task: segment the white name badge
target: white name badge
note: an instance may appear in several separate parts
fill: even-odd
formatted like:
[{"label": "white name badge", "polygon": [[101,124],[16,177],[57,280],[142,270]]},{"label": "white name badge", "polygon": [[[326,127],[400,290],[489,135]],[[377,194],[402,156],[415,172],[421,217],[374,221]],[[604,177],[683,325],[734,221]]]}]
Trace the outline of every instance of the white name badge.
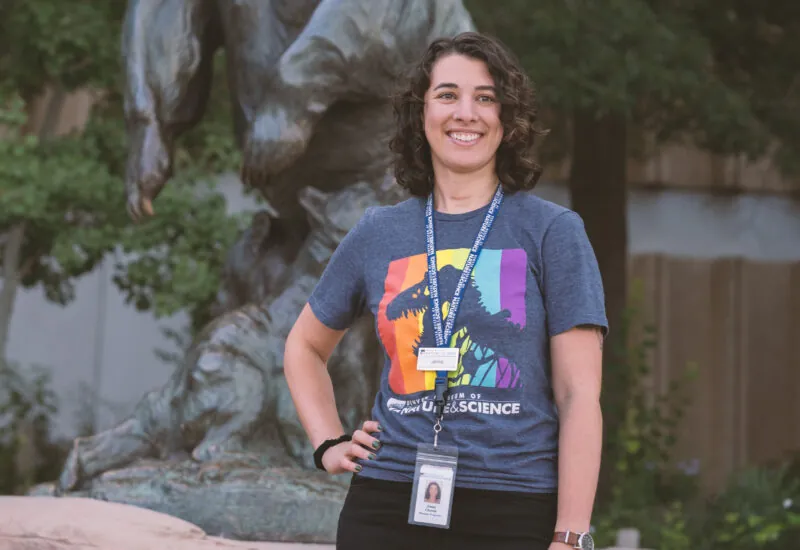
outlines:
[{"label": "white name badge", "polygon": [[411,524],[448,529],[450,527],[451,511],[455,489],[455,483],[458,458],[458,450],[454,447],[424,445],[419,443],[408,520]]},{"label": "white name badge", "polygon": [[418,349],[417,369],[421,371],[454,371],[458,370],[459,348],[433,348],[423,347]]}]

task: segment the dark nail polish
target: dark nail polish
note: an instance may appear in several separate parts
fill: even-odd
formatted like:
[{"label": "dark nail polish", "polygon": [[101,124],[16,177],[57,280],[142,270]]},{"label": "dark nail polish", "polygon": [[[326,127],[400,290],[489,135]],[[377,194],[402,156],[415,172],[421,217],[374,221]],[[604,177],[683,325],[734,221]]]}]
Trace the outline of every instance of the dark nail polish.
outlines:
[{"label": "dark nail polish", "polygon": [[377,427],[377,431],[381,432],[382,430],[383,432],[383,429],[381,425],[378,425]]},{"label": "dark nail polish", "polygon": [[360,465],[356,465],[355,470],[357,472],[361,472],[362,470],[362,466]]},{"label": "dark nail polish", "polygon": [[369,460],[374,460],[376,459],[376,455],[374,453],[370,453],[368,456]]},{"label": "dark nail polish", "polygon": [[379,449],[381,445],[380,441],[374,441],[372,444],[373,448],[377,450],[378,449]]}]

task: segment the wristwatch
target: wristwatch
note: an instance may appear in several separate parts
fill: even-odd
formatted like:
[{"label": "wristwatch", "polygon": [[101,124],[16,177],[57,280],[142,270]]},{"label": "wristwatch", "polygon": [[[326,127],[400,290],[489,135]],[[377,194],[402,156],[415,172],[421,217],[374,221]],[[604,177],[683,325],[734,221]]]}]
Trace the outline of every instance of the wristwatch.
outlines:
[{"label": "wristwatch", "polygon": [[581,533],[579,532],[566,531],[566,532],[554,532],[553,542],[564,543],[580,550],[595,550],[594,541],[590,533],[586,532]]}]

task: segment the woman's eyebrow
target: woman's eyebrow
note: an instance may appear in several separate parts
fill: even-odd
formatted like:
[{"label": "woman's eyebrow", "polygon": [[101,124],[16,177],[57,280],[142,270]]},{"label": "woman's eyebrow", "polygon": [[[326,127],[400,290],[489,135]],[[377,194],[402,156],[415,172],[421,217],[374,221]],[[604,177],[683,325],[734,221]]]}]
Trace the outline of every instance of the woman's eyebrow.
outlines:
[{"label": "woman's eyebrow", "polygon": [[[458,84],[446,82],[445,83],[441,83],[437,85],[434,89],[435,90],[442,88],[458,88]],[[481,85],[475,87],[476,90],[485,91],[489,91],[496,92],[495,86],[491,85]]]}]

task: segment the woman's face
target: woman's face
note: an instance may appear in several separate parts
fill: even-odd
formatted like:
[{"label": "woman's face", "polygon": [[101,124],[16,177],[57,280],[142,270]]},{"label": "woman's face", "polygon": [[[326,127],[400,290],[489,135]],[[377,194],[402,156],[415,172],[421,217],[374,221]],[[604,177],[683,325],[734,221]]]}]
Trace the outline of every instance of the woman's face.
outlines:
[{"label": "woman's face", "polygon": [[431,485],[430,488],[430,495],[431,499],[437,499],[439,490],[437,485]]},{"label": "woman's face", "polygon": [[481,170],[491,164],[493,169],[496,152],[503,137],[503,131],[494,83],[484,62],[464,55],[451,54],[437,60],[432,69],[430,86],[425,96],[424,119],[425,134],[431,149],[433,166],[436,171],[446,170],[458,173],[467,173]]}]

